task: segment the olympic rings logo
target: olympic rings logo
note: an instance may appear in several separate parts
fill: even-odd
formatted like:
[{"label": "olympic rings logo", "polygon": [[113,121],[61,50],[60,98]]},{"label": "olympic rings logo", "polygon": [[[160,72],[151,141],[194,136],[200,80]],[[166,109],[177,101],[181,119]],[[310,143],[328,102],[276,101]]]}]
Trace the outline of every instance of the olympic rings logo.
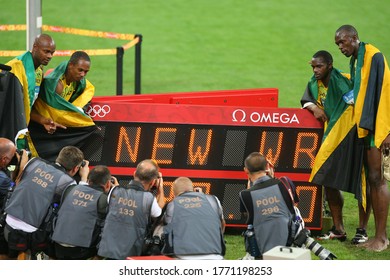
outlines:
[{"label": "olympic rings logo", "polygon": [[109,105],[105,105],[101,106],[99,105],[95,105],[91,106],[91,104],[88,108],[87,112],[86,112],[91,118],[98,117],[102,118],[106,116],[106,115],[110,113],[111,109]]}]

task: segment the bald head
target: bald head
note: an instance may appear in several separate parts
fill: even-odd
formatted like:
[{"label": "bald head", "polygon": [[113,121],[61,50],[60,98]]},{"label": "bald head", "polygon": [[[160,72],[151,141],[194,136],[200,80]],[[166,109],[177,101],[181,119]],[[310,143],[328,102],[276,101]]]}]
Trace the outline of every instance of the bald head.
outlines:
[{"label": "bald head", "polygon": [[193,184],[191,180],[189,178],[185,177],[178,177],[173,183],[173,188],[174,196],[177,196],[181,194],[181,193],[193,191]]},{"label": "bald head", "polygon": [[50,35],[46,34],[38,34],[34,41],[34,45],[41,46],[50,45],[55,44],[55,43],[53,39]]},{"label": "bald head", "polygon": [[56,47],[55,43],[53,39],[50,35],[46,34],[39,34],[35,39],[31,53],[32,53],[34,64],[35,69],[36,69],[41,65],[47,66],[50,61],[55,51]]},{"label": "bald head", "polygon": [[7,167],[9,163],[14,156],[16,151],[16,147],[12,141],[6,138],[0,138],[0,167],[3,168]]},{"label": "bald head", "polygon": [[150,159],[146,159],[146,160],[141,161],[137,166],[134,176],[137,180],[144,184],[148,184],[159,177],[159,170],[158,166],[156,162]]}]

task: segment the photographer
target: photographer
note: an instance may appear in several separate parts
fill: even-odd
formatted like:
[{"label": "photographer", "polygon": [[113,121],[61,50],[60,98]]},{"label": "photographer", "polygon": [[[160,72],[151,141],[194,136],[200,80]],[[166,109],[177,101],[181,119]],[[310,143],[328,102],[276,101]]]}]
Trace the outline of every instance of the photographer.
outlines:
[{"label": "photographer", "polygon": [[97,246],[100,241],[101,230],[102,230],[107,212],[107,195],[111,188],[119,185],[117,179],[111,176],[109,169],[105,166],[100,165],[93,168],[90,172],[88,178],[88,185],[81,185],[71,186],[66,189],[62,195],[60,207],[54,228],[52,239],[55,243],[55,251],[56,259],[81,260],[89,259],[97,255]]},{"label": "photographer", "polygon": [[274,172],[273,167],[264,156],[257,152],[253,152],[245,159],[244,166],[244,170],[248,177],[248,189],[241,191],[240,196],[241,208],[248,216],[247,220],[248,228],[244,234],[247,254],[242,260],[261,259],[264,253],[277,246],[295,246],[309,249],[322,260],[331,260],[337,258],[333,253],[323,247],[312,238],[310,236],[310,230],[306,229],[299,210],[294,204],[299,202],[294,185],[288,177],[273,178]]},{"label": "photographer", "polygon": [[223,235],[225,224],[222,207],[218,199],[213,195],[208,195],[203,193],[200,188],[194,188],[191,180],[186,177],[179,177],[173,183],[173,190],[175,198],[168,204],[164,217],[164,225],[163,230],[165,243],[163,249],[163,254],[173,256],[179,259],[200,259],[221,260],[225,254],[225,245]]},{"label": "photographer", "polygon": [[280,180],[273,178],[273,168],[264,156],[257,152],[253,152],[245,159],[244,166],[244,170],[248,177],[249,181],[249,188],[240,192],[241,212],[246,213],[248,217],[247,221],[248,229],[245,233],[246,249],[248,253],[244,259],[262,259],[263,253],[277,246],[288,246],[292,245],[293,239],[291,236],[291,230],[290,226],[293,222],[294,212],[292,203],[294,198],[291,198],[289,193]]},{"label": "photographer", "polygon": [[84,156],[81,150],[73,146],[66,146],[60,151],[55,163],[50,163],[40,158],[33,158],[26,164],[20,178],[9,199],[5,208],[6,215],[6,223],[4,231],[5,239],[8,241],[9,253],[10,258],[16,258],[21,253],[31,253],[31,258],[36,258],[42,252],[48,255],[49,243],[48,235],[50,234],[52,213],[55,209],[55,204],[59,205],[61,196],[64,189],[70,185],[77,183],[72,176],[79,174],[82,181],[86,181],[89,171],[88,162],[84,160]]},{"label": "photographer", "polygon": [[10,172],[7,168],[11,163],[16,162],[14,164],[18,165],[18,169],[14,172],[12,177],[18,177],[19,173],[24,167],[28,160],[28,156],[26,151],[22,150],[17,152],[16,146],[13,142],[6,138],[0,138],[0,217],[1,221],[0,228],[0,259],[8,259],[8,245],[4,238],[4,231],[5,219],[4,210],[5,204],[7,197],[12,190],[15,183],[11,178]]},{"label": "photographer", "polygon": [[[134,179],[126,186],[119,186],[114,188],[109,195],[109,208],[102,233],[102,237],[99,246],[98,255],[103,258],[114,259],[125,259],[129,256],[137,256],[141,255],[146,230],[151,217],[156,218],[160,216],[165,203],[165,199],[163,187],[163,179],[156,162],[152,160],[148,159],[142,161],[138,164],[134,175]],[[154,187],[158,188],[156,198],[151,192]]]}]

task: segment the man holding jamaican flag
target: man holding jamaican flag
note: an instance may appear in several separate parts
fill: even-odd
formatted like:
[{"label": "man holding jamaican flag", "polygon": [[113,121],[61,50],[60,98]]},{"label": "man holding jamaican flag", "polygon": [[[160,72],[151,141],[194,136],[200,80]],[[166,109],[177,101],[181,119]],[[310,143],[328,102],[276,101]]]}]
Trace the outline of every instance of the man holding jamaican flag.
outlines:
[{"label": "man holding jamaican flag", "polygon": [[[55,43],[51,36],[45,34],[41,34],[35,38],[31,51],[27,51],[15,58],[9,61],[6,66],[2,67],[4,71],[0,72],[0,136],[12,140],[16,141],[17,148],[22,149],[30,149],[28,140],[29,136],[27,128],[30,120],[31,109],[39,93],[43,76],[43,66],[47,66],[51,60],[56,49]],[[55,125],[52,120],[47,119],[47,123]]]},{"label": "man holding jamaican flag", "polygon": [[[93,121],[85,112],[94,94],[94,87],[85,77],[90,69],[91,62],[88,54],[82,51],[75,51],[68,61],[64,61],[59,65],[49,74],[44,79],[39,96],[33,107],[29,129],[34,146],[39,156],[52,162],[62,148],[69,145],[76,146],[82,149],[88,139],[97,128]],[[56,125],[49,125],[44,121],[48,119],[52,119]]]},{"label": "man holding jamaican flag", "polygon": [[333,60],[331,54],[326,51],[318,51],[313,57],[310,63],[314,74],[307,86],[301,101],[302,106],[312,112],[315,117],[324,124],[324,134],[321,146],[316,156],[309,181],[324,186],[326,196],[333,221],[333,227],[319,239],[331,239],[345,241],[347,236],[344,228],[342,211],[344,202],[341,191],[353,193],[358,201],[359,209],[359,227],[351,243],[358,244],[368,240],[366,230],[371,205],[366,201],[366,180],[363,165],[364,142],[357,135],[357,127],[354,118],[353,102],[351,98],[353,86],[348,74],[342,73],[333,67]]},{"label": "man holding jamaican flag", "polygon": [[353,81],[354,93],[352,97],[354,101],[355,120],[358,130],[358,137],[364,140],[365,144],[365,163],[367,167],[367,180],[370,190],[371,203],[374,215],[375,227],[375,236],[362,246],[368,250],[378,252],[385,250],[389,246],[389,241],[387,233],[387,223],[390,198],[390,194],[387,179],[384,175],[389,173],[389,162],[390,144],[390,70],[386,59],[382,52],[372,44],[360,41],[357,30],[351,25],[343,25],[336,30],[334,40],[341,53],[350,58],[350,66],[351,80]]}]

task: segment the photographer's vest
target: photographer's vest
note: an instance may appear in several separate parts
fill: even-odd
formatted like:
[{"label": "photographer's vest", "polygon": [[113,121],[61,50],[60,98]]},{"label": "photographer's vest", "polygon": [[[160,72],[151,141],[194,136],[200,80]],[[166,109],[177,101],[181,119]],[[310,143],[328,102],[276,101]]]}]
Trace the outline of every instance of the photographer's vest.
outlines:
[{"label": "photographer's vest", "polygon": [[93,234],[96,227],[102,226],[102,222],[98,215],[98,201],[103,192],[96,190],[89,186],[85,185],[76,185],[66,196],[62,203],[59,211],[57,220],[52,238],[57,243],[89,248],[93,241]]},{"label": "photographer's vest", "polygon": [[240,193],[243,198],[243,194],[249,192],[251,201],[244,201],[244,204],[251,203],[253,208],[253,226],[258,247],[261,254],[277,246],[286,246],[290,236],[290,227],[292,223],[293,215],[290,208],[286,203],[286,197],[282,194],[279,180],[266,178],[263,177],[255,183],[253,187]]},{"label": "photographer's vest", "polygon": [[18,185],[14,188],[13,193],[5,210],[6,213],[24,222],[37,228],[39,228],[44,220],[53,201],[54,196],[56,192],[56,188],[64,188],[75,180],[64,172],[55,166],[39,158],[33,158],[25,167],[21,180]]},{"label": "photographer's vest", "polygon": [[150,213],[154,197],[151,192],[146,192],[141,184],[135,181],[131,181],[128,187],[115,187],[110,194],[109,208],[102,233],[102,238],[100,242],[98,254],[100,256],[113,259],[125,259],[129,256],[137,256],[141,254],[144,239],[147,225],[149,221]]},{"label": "photographer's vest", "polygon": [[173,203],[172,221],[166,226],[164,226],[165,243],[164,250],[164,254],[187,255],[192,255],[215,254],[224,255],[223,240],[221,225],[221,218],[219,214],[219,208],[214,196],[193,192],[186,192],[175,198],[171,203]]}]

